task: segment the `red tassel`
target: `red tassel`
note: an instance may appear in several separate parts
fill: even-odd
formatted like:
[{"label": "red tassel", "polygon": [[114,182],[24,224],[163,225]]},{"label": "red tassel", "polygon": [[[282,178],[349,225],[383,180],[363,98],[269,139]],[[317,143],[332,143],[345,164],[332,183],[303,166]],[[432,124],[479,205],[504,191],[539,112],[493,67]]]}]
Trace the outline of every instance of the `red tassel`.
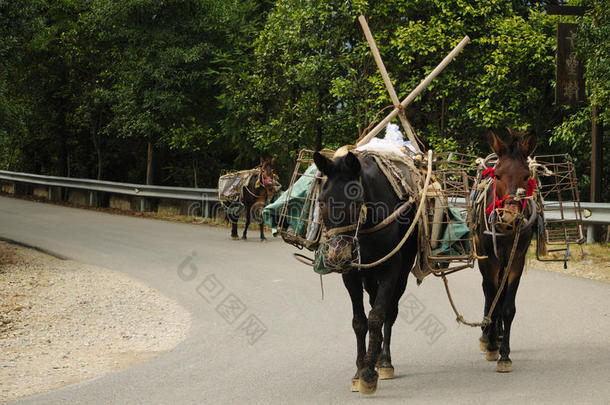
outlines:
[{"label": "red tassel", "polygon": [[526,196],[528,197],[533,195],[533,192],[536,187],[536,180],[532,178],[531,177],[528,181],[528,185],[526,191]]},{"label": "red tassel", "polygon": [[492,167],[488,167],[483,173],[483,178],[489,177],[491,178],[495,178],[495,169]]}]

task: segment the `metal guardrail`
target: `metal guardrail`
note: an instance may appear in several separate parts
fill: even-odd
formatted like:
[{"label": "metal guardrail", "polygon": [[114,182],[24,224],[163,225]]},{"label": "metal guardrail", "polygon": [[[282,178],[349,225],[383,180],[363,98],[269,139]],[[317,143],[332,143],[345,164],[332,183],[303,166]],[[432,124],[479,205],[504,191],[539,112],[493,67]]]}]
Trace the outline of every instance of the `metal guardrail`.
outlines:
[{"label": "metal guardrail", "polygon": [[[156,198],[193,201],[200,202],[205,215],[209,217],[210,209],[210,204],[218,202],[217,189],[209,188],[193,188],[146,185],[95,180],[89,179],[48,176],[0,170],[0,180],[15,182],[21,182],[41,185],[70,188],[127,195],[144,198]],[[603,224],[610,225],[610,203],[602,203],[580,202],[583,225]],[[547,201],[545,205],[545,214],[547,219],[560,219],[560,214],[557,202]],[[571,211],[567,210],[564,219],[574,219],[569,217]],[[553,211],[556,206],[558,211]]]},{"label": "metal guardrail", "polygon": [[[141,203],[142,211],[144,206],[144,199],[149,198],[195,201],[199,203],[206,216],[210,217],[210,204],[218,202],[217,189],[209,188],[196,188],[172,187],[115,182],[86,179],[38,175],[29,173],[15,172],[0,170],[0,181],[19,182],[54,187],[62,187],[72,189],[77,189],[86,190],[90,192],[106,192],[106,193],[127,195],[142,198]],[[93,199],[90,194],[90,205]]]},{"label": "metal guardrail", "polygon": [[[603,203],[581,202],[580,204],[582,215],[582,222],[585,224],[603,224],[610,225],[610,203]],[[545,218],[547,219],[556,220],[561,219],[559,208],[556,202],[548,201],[550,202],[545,202]],[[574,212],[570,210],[565,210],[564,215],[564,219],[570,220],[574,220]]]}]

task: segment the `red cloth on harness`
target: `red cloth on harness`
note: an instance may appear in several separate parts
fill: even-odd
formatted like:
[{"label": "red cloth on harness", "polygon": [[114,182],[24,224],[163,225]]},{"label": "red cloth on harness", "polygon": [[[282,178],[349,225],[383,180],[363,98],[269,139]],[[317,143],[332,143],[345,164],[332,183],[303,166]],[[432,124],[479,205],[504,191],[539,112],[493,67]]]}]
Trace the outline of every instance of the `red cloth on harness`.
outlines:
[{"label": "red cloth on harness", "polygon": [[273,179],[272,177],[270,178],[265,175],[264,172],[261,171],[261,182],[263,186],[263,187],[268,188],[273,185]]},{"label": "red cloth on harness", "polygon": [[[486,215],[490,215],[494,209],[502,207],[506,199],[513,195],[508,195],[501,199],[498,199],[496,192],[496,181],[495,168],[491,167],[486,169],[483,173],[483,178],[489,177],[493,179],[493,191],[494,201],[487,207],[485,211]],[[526,189],[526,197],[529,197],[533,195],[533,192],[536,186],[536,180],[531,177],[528,181],[528,185]],[[527,200],[520,201],[524,210],[526,205]]]}]

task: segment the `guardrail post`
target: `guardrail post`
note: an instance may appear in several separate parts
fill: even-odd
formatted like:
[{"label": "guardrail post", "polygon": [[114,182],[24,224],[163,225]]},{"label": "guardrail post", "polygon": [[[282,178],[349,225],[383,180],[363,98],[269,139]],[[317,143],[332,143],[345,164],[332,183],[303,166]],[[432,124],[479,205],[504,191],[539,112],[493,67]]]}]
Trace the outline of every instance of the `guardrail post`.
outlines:
[{"label": "guardrail post", "polygon": [[141,212],[145,212],[146,210],[146,203],[145,198],[140,198],[140,210]]},{"label": "guardrail post", "polygon": [[210,218],[210,201],[206,198],[205,198],[201,200],[204,202],[205,210],[205,218]]},{"label": "guardrail post", "polygon": [[89,206],[92,207],[96,206],[98,205],[97,200],[98,200],[97,196],[97,192],[94,191],[90,191],[89,194]]},{"label": "guardrail post", "polygon": [[587,228],[587,238],[586,243],[589,244],[595,243],[595,226],[593,225],[588,225]]}]

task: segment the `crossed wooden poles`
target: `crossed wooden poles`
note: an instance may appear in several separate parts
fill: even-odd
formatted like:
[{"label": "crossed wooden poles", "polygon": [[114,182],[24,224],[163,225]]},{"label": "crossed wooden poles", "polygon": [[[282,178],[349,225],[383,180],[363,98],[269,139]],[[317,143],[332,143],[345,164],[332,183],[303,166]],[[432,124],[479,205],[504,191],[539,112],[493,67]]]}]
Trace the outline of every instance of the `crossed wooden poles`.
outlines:
[{"label": "crossed wooden poles", "polygon": [[381,131],[393,119],[398,115],[401,123],[411,144],[419,151],[420,151],[415,135],[411,126],[405,115],[404,110],[429,84],[455,57],[464,47],[471,40],[466,35],[460,42],[422,82],[401,102],[398,98],[372,35],[365,17],[362,14],[358,19],[361,25],[368,43],[371,49],[373,56],[382,76],[385,85],[395,108],[388,115],[358,142],[357,146],[361,146],[367,143]]}]

